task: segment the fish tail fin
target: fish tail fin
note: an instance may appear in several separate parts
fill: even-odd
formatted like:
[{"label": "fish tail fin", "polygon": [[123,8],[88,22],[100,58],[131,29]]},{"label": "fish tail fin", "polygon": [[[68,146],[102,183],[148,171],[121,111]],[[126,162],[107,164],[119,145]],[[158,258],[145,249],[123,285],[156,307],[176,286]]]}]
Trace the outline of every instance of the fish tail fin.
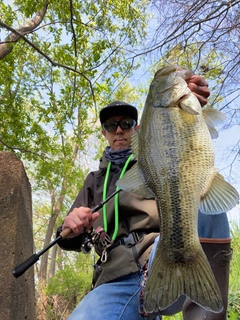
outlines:
[{"label": "fish tail fin", "polygon": [[164,255],[161,246],[159,246],[152,265],[145,288],[144,299],[144,305],[145,311],[149,313],[158,312],[168,307],[182,295],[186,295],[193,301],[207,310],[218,313],[222,311],[223,307],[221,294],[210,266],[199,244],[199,249],[195,259],[193,263],[171,263],[164,260]]}]

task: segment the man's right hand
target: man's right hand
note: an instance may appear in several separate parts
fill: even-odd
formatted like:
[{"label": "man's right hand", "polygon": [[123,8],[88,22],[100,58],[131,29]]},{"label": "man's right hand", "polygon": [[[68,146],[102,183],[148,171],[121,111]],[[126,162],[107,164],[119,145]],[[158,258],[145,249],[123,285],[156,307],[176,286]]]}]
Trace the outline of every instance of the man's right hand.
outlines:
[{"label": "man's right hand", "polygon": [[64,222],[62,228],[63,231],[65,228],[69,228],[73,231],[72,232],[68,237],[68,238],[72,238],[84,233],[85,230],[89,230],[93,225],[93,224],[98,217],[99,217],[99,213],[97,212],[92,213],[91,209],[87,207],[80,207],[78,208],[74,208],[72,212],[70,212],[68,216],[64,219]]}]

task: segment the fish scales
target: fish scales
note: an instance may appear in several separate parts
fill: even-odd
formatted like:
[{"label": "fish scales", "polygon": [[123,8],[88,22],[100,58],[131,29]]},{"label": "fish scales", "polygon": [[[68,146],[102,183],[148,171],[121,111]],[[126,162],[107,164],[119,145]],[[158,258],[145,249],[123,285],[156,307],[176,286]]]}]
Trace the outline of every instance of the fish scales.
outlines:
[{"label": "fish scales", "polygon": [[[163,108],[160,111],[154,108],[148,118],[149,123],[153,119],[158,126],[154,127],[147,124],[141,123],[141,133],[147,138],[142,141],[139,150],[140,154],[144,149],[147,157],[139,159],[139,170],[141,170],[151,189],[156,196],[161,225],[161,241],[166,250],[165,253],[167,259],[172,259],[178,263],[178,259],[187,262],[194,255],[195,245],[198,240],[196,226],[196,222],[201,191],[200,188],[200,179],[207,181],[208,166],[209,160],[213,161],[214,155],[212,151],[212,143],[207,130],[196,117],[193,123],[186,129],[186,117],[194,117],[178,108],[172,108],[169,110]],[[208,161],[204,160],[199,150],[203,149],[207,150]],[[199,131],[202,130],[201,139],[199,139]],[[178,122],[178,126],[169,125]],[[158,137],[158,144],[154,137]],[[189,241],[182,241],[187,237]],[[195,196],[189,197],[193,192]],[[148,140],[148,136],[154,138]],[[199,167],[196,172],[196,165]],[[187,134],[187,139],[183,136]]]},{"label": "fish scales", "polygon": [[221,294],[209,264],[200,244],[197,231],[198,209],[207,214],[217,214],[231,209],[239,202],[239,196],[237,192],[217,171],[214,167],[214,153],[212,139],[217,137],[217,132],[213,125],[220,123],[224,118],[223,114],[216,110],[208,109],[202,109],[197,99],[188,88],[185,79],[192,75],[191,71],[186,68],[174,65],[158,70],[150,86],[140,124],[140,131],[134,134],[132,138],[132,148],[138,163],[133,166],[117,184],[121,189],[148,197],[155,197],[159,214],[160,232],[161,237],[148,278],[145,290],[144,306],[146,311],[150,313],[165,309],[182,295],[186,295],[192,300],[206,309],[215,312],[221,312],[222,308]]}]

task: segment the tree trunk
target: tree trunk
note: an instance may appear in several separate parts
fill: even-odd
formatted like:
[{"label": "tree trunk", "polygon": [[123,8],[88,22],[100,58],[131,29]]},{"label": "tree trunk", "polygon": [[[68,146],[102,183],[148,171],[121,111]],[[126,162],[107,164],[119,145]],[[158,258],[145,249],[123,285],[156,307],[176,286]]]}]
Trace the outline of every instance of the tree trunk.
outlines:
[{"label": "tree trunk", "polygon": [[49,270],[48,279],[51,279],[52,275],[53,277],[55,273],[56,259],[57,254],[58,250],[58,246],[56,245],[54,245],[52,249],[51,256],[50,268]]},{"label": "tree trunk", "polygon": [[[66,174],[63,180],[61,191],[50,219],[47,230],[44,242],[44,247],[45,247],[50,243],[53,233],[55,224],[65,197],[65,193],[67,188],[68,176],[68,174]],[[39,274],[39,280],[46,280],[47,271],[48,257],[48,251],[42,256]],[[74,163],[77,156],[78,151],[78,147],[77,144],[74,148],[72,158],[72,163]]]},{"label": "tree trunk", "polygon": [[[44,242],[44,249],[51,241],[51,239],[53,234],[55,223],[60,211],[65,195],[64,196],[64,191],[66,191],[67,179],[68,178],[65,178],[63,183],[61,195],[59,197],[55,208],[51,217],[48,225],[46,234]],[[41,259],[40,269],[39,276],[39,280],[46,280],[47,270],[48,258],[49,252],[47,251],[48,252],[44,253]]]}]

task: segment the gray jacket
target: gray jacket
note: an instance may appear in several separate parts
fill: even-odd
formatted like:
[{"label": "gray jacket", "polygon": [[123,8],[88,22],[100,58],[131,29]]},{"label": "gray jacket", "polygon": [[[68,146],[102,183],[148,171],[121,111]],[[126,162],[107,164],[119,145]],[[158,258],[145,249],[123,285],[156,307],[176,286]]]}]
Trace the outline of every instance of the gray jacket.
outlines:
[{"label": "gray jacket", "polygon": [[[100,259],[94,269],[93,282],[95,286],[135,272],[145,265],[149,258],[152,245],[159,232],[159,218],[155,200],[147,199],[124,191],[120,191],[119,196],[119,227],[117,237],[114,243],[113,248],[109,251],[106,262],[102,263]],[[69,212],[70,212],[76,207],[85,206],[91,208],[99,204],[102,200],[103,186],[108,162],[104,155],[100,161],[99,170],[90,172],[86,178],[83,186],[76,198]],[[62,249],[68,250],[81,251],[81,247],[83,243],[85,235],[84,234],[71,239],[64,239],[58,243]],[[108,183],[107,196],[111,195],[116,189],[115,183],[118,179],[122,169],[123,165],[117,165],[112,162]],[[114,197],[107,204],[108,235],[111,237],[114,231],[115,224],[114,207]],[[103,217],[102,210],[99,210],[101,216],[95,221],[94,228],[99,226],[103,228]],[[130,238],[135,239],[134,244],[126,244]],[[136,162],[132,161],[129,164],[128,169]],[[58,227],[58,235],[61,231],[61,227]],[[97,252],[101,257],[101,253],[97,247]]]}]

